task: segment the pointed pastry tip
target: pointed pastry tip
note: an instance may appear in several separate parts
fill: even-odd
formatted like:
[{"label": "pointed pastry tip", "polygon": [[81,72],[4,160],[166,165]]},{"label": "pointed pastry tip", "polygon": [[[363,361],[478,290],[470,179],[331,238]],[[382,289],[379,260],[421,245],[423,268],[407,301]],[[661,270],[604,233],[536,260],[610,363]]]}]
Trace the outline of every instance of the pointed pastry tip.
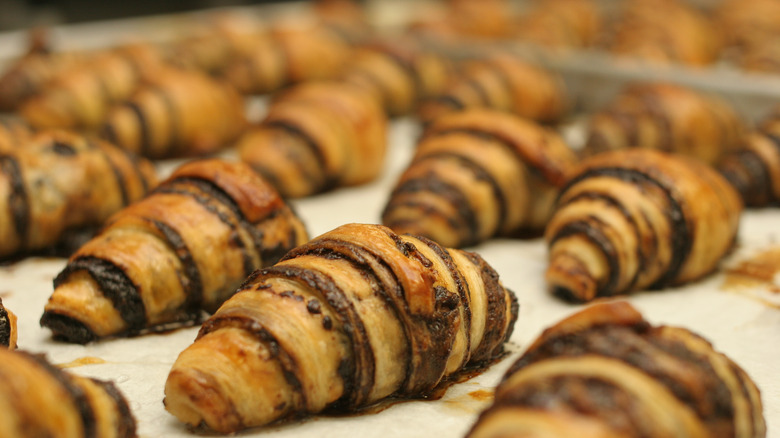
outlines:
[{"label": "pointed pastry tip", "polygon": [[567,301],[578,303],[590,301],[596,297],[598,284],[594,276],[588,268],[587,264],[573,254],[566,252],[557,252],[551,258],[545,276],[550,292],[554,295]]}]

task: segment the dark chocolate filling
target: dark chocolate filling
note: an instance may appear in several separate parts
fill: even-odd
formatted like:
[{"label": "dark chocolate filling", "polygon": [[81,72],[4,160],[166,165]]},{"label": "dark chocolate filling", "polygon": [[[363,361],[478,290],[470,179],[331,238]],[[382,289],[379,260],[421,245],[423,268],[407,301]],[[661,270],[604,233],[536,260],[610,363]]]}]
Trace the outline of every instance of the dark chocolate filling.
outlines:
[{"label": "dark chocolate filling", "polygon": [[[324,273],[294,266],[274,266],[261,270],[260,276],[261,280],[272,277],[276,277],[294,279],[305,284],[310,290],[319,292],[341,321],[344,332],[350,341],[353,360],[347,362],[339,370],[344,386],[344,394],[341,399],[335,402],[333,408],[338,409],[346,408],[353,409],[366,403],[374,384],[375,357],[361,316],[355,308],[347,292],[338,287],[331,277]],[[321,313],[319,301],[312,301],[306,306],[310,313],[317,314]]]},{"label": "dark chocolate filling", "polygon": [[109,261],[92,256],[80,256],[69,262],[63,271],[54,278],[54,285],[55,289],[66,281],[71,274],[77,271],[86,271],[98,285],[104,296],[109,299],[127,325],[129,331],[139,330],[146,325],[146,318],[145,307],[137,286],[127,275],[122,268]]},{"label": "dark chocolate filling", "polygon": [[[620,268],[615,247],[606,235],[600,229],[605,226],[601,220],[594,216],[589,216],[581,220],[569,222],[559,229],[557,233],[550,239],[548,246],[552,247],[559,239],[574,235],[580,235],[585,237],[598,247],[603,254],[609,265],[609,275],[605,284],[597,289],[596,296],[609,296],[613,294],[618,278],[618,273]],[[573,296],[571,292],[563,289],[557,288],[553,292],[557,294],[562,298],[571,301],[579,302],[583,301],[581,297]]]},{"label": "dark chocolate filling", "polygon": [[560,191],[559,197],[570,187],[585,179],[592,177],[606,176],[637,184],[651,184],[662,190],[669,203],[669,208],[665,213],[666,217],[670,224],[671,233],[669,237],[672,250],[671,259],[667,271],[649,288],[660,288],[670,283],[675,277],[681,268],[683,263],[690,253],[693,243],[684,208],[685,201],[677,198],[673,190],[662,182],[655,179],[652,176],[635,169],[616,167],[604,167],[587,170],[570,179]]},{"label": "dark chocolate filling", "polygon": [[8,203],[15,228],[21,242],[21,246],[25,246],[29,230],[30,216],[30,200],[27,192],[23,175],[19,162],[13,157],[9,155],[0,155],[0,171],[4,172],[8,177],[10,186],[10,192],[8,198]]},{"label": "dark chocolate filling", "polygon": [[507,198],[501,187],[491,173],[478,164],[471,160],[467,157],[453,152],[440,152],[434,154],[426,155],[421,161],[431,158],[443,158],[454,159],[458,161],[460,165],[467,168],[475,175],[475,179],[482,181],[486,181],[490,186],[494,197],[497,201],[498,207],[498,221],[496,225],[496,231],[502,230],[506,222]]},{"label": "dark chocolate filling", "polygon": [[151,143],[151,139],[149,130],[150,128],[144,111],[137,102],[129,101],[124,104],[135,116],[138,122],[140,137],[140,147],[141,155],[148,156],[152,152],[150,149]]},{"label": "dark chocolate filling", "polygon": [[[322,147],[316,139],[298,126],[289,121],[275,120],[274,121],[264,122],[263,126],[269,127],[283,131],[302,141],[312,153],[321,169],[326,173],[327,163]],[[326,191],[336,185],[336,179],[331,175],[325,174],[325,180],[321,185],[320,191]],[[300,173],[305,176],[306,172]]]},{"label": "dark chocolate filling", "polygon": [[176,254],[182,265],[186,279],[180,279],[186,294],[185,308],[189,310],[194,318],[198,316],[203,298],[203,285],[199,269],[186,243],[182,237],[174,228],[163,222],[156,220],[151,220],[151,222],[163,235],[168,243]]},{"label": "dark chocolate filling", "polygon": [[105,393],[114,400],[115,405],[117,412],[116,434],[117,438],[132,438],[136,437],[136,422],[127,401],[123,395],[113,382],[92,379],[92,381],[101,386]]},{"label": "dark chocolate filling", "polygon": [[7,311],[2,304],[2,300],[0,300],[0,347],[10,347],[11,326],[9,316]]},{"label": "dark chocolate filling", "polygon": [[[457,218],[453,218],[447,217],[447,221],[458,234],[463,233],[463,247],[477,243],[478,227],[476,215],[468,201],[458,188],[438,179],[432,173],[418,178],[404,181],[394,189],[390,199],[407,193],[430,192],[447,200],[448,203],[456,209],[457,213]],[[394,204],[391,201],[385,209],[383,216],[390,212]],[[465,230],[460,231],[461,227],[457,225],[462,222],[465,226]]]}]

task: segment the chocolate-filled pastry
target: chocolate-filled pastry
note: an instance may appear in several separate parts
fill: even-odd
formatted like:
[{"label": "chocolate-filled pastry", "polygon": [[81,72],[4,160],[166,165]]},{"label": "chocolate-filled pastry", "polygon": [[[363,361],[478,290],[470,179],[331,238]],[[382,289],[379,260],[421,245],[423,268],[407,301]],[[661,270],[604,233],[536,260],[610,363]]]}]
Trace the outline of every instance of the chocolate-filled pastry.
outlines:
[{"label": "chocolate-filled pastry", "polygon": [[425,125],[443,115],[473,107],[484,107],[514,113],[522,117],[545,123],[554,123],[564,116],[568,108],[567,94],[562,79],[553,73],[510,54],[499,53],[465,63],[458,77],[449,83],[443,92],[420,103],[417,114]]},{"label": "chocolate-filled pastry", "polygon": [[252,50],[255,45],[263,42],[266,37],[266,29],[255,20],[246,15],[240,15],[227,12],[212,13],[206,17],[205,22],[195,26],[185,35],[164,46],[165,59],[174,66],[188,70],[196,70],[211,75],[218,76],[222,70],[235,59],[244,55]]},{"label": "chocolate-filled pastry", "polygon": [[338,34],[344,39],[350,43],[355,44],[368,37],[373,29],[365,6],[362,2],[355,0],[314,0],[310,3],[314,17],[319,23],[331,29]]},{"label": "chocolate-filled pastry", "polygon": [[0,76],[0,111],[15,111],[23,101],[39,92],[43,85],[61,72],[76,63],[81,61],[84,55],[76,52],[58,53],[52,53],[46,30],[36,29],[29,32],[29,44],[28,51],[23,55],[9,63]]},{"label": "chocolate-filled pastry", "polygon": [[38,134],[21,146],[0,153],[0,259],[50,251],[68,253],[82,242],[77,239],[94,232],[111,215],[125,206],[143,197],[156,182],[155,170],[150,162],[138,158],[110,144],[64,131],[52,131]]},{"label": "chocolate-filled pastry", "polygon": [[11,349],[15,349],[17,345],[17,330],[16,315],[3,306],[2,299],[0,299],[0,347]]},{"label": "chocolate-filled pastry", "polygon": [[400,38],[396,40],[385,39],[363,44],[356,51],[340,77],[345,81],[359,85],[373,93],[391,117],[406,115],[412,113],[421,101],[442,93],[455,72],[454,66],[445,56],[425,48],[419,43],[411,39]]},{"label": "chocolate-filled pastry", "polygon": [[594,0],[540,0],[533,2],[529,11],[519,17],[518,23],[514,28],[512,37],[524,42],[552,48],[580,48],[591,47],[597,42],[603,25],[602,13]]},{"label": "chocolate-filled pastry", "polygon": [[101,438],[136,438],[136,423],[127,401],[114,383],[85,377],[64,371],[52,364],[43,356],[17,350],[13,351],[0,349],[0,436],[23,438],[45,437],[72,438],[90,437]]},{"label": "chocolate-filled pastry", "polygon": [[382,213],[382,223],[400,233],[418,234],[432,239],[445,246],[458,247],[473,245],[498,235],[537,234],[544,228],[552,211],[559,188],[564,184],[577,163],[576,155],[555,132],[514,115],[494,110],[473,108],[439,118],[428,129],[418,145],[413,159],[396,184]]},{"label": "chocolate-filled pastry", "polygon": [[165,68],[158,71],[154,77],[144,83],[128,100],[112,109],[100,129],[100,135],[110,141],[137,154],[153,159],[201,156],[212,154],[230,145],[243,131],[247,125],[243,99],[233,88],[197,71],[189,71]]},{"label": "chocolate-filled pastry", "polygon": [[100,125],[112,105],[129,97],[143,79],[147,71],[156,67],[161,61],[161,55],[154,46],[145,44],[135,44],[115,48],[93,54],[67,69],[45,84],[38,94],[26,100],[19,108],[19,112],[33,127],[41,129],[52,128],[61,128],[79,130],[92,130]]},{"label": "chocolate-filled pastry", "polygon": [[637,59],[654,64],[681,64],[695,66],[706,66],[718,60],[723,41],[712,19],[705,13],[687,2],[678,0],[631,0],[622,3],[623,8],[606,45],[609,52],[619,56]]},{"label": "chocolate-filled pastry", "polygon": [[693,281],[714,271],[720,260],[734,246],[742,205],[738,194],[725,179],[712,168],[695,159],[648,149],[627,149],[597,155],[583,161],[580,168],[562,189],[556,208],[545,230],[549,258],[546,279],[552,293],[566,299],[582,301],[640,290],[661,288]]},{"label": "chocolate-filled pastry", "polygon": [[148,196],[112,216],[103,230],[71,256],[65,268],[54,280],[54,291],[45,307],[40,324],[52,330],[55,337],[69,342],[86,343],[99,338],[137,334],[148,329],[189,324],[199,321],[202,311],[212,312],[234,293],[243,280],[257,268],[273,264],[290,249],[306,241],[307,235],[302,222],[271,186],[244,164],[211,159],[191,162],[181,166]]},{"label": "chocolate-filled pastry", "polygon": [[11,116],[0,116],[0,153],[9,151],[16,147],[29,141],[33,136],[33,129],[22,119]]},{"label": "chocolate-filled pastry", "polygon": [[469,42],[475,40],[487,40],[511,37],[511,32],[515,25],[514,20],[513,2],[506,0],[446,0],[439,2],[434,2],[415,5],[415,15],[411,21],[409,27],[411,31],[428,39],[441,40],[450,43]]},{"label": "chocolate-filled pastry", "polygon": [[264,94],[278,90],[286,86],[306,81],[331,79],[337,76],[349,58],[351,49],[347,42],[330,28],[313,24],[281,24],[270,29],[267,37],[257,42],[251,49],[229,62],[221,72],[221,76],[243,94]]},{"label": "chocolate-filled pastry", "polygon": [[493,404],[483,412],[468,434],[467,438],[531,437],[559,437],[616,438],[620,437],[761,438],[767,436],[760,391],[745,371],[723,353],[717,352],[707,340],[684,328],[668,326],[653,326],[627,302],[613,302],[593,305],[546,329],[506,373],[496,390]]},{"label": "chocolate-filled pastry", "polygon": [[718,29],[724,36],[727,46],[734,51],[739,52],[752,49],[756,45],[761,45],[767,41],[777,42],[776,38],[780,36],[780,3],[774,0],[722,0],[714,10],[714,16],[718,25]]},{"label": "chocolate-filled pastry", "polygon": [[719,163],[717,168],[723,175],[739,192],[746,206],[751,207],[763,207],[780,204],[780,110],[761,123],[758,129],[746,135],[740,148],[725,155]]},{"label": "chocolate-filled pastry", "polygon": [[496,272],[477,254],[443,247],[427,239],[396,234],[381,225],[347,224],[320,236],[288,253],[277,265],[256,271],[233,297],[204,323],[195,342],[179,355],[166,381],[165,408],[188,425],[205,425],[221,433],[229,433],[290,417],[329,411],[349,413],[390,396],[405,398],[423,397],[465,369],[482,369],[503,353],[503,345],[512,332],[518,309],[515,296],[502,286]]},{"label": "chocolate-filled pastry", "polygon": [[342,186],[362,184],[372,180],[378,176],[383,167],[387,142],[387,118],[378,103],[366,92],[349,84],[336,82],[303,83],[287,90],[271,102],[267,116],[258,126],[247,131],[237,144],[241,159],[274,184],[283,196],[296,198],[312,195]]},{"label": "chocolate-filled pastry", "polygon": [[626,87],[602,110],[592,115],[588,123],[586,144],[582,155],[591,155],[604,151],[632,147],[657,149],[694,157],[713,165],[726,152],[737,148],[744,133],[743,123],[733,109],[720,99],[683,86],[669,83],[636,83]]}]

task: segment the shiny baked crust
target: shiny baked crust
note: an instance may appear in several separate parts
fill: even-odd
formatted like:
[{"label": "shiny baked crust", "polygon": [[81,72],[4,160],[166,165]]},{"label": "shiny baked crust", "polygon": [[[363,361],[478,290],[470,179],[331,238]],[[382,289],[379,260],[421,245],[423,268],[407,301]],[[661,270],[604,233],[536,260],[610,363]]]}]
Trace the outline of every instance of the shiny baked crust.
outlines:
[{"label": "shiny baked crust", "polygon": [[223,434],[267,424],[281,418],[317,413],[323,410],[350,412],[387,397],[423,397],[465,368],[484,367],[503,352],[503,345],[512,331],[518,310],[515,296],[501,285],[497,273],[477,254],[442,247],[430,240],[398,235],[381,225],[347,224],[320,236],[288,253],[280,263],[254,273],[235,296],[226,302],[203,326],[195,342],[179,355],[166,381],[165,407],[180,420],[191,425],[203,424]]},{"label": "shiny baked crust", "polygon": [[101,232],[71,256],[65,268],[54,280],[55,289],[45,307],[40,324],[51,329],[55,337],[72,342],[85,343],[99,338],[134,334],[161,326],[191,324],[200,320],[202,311],[212,312],[231,295],[246,277],[257,268],[273,264],[290,249],[306,241],[307,237],[303,224],[272,187],[243,164],[212,159],[191,162],[180,167],[147,197],[115,214]]},{"label": "shiny baked crust", "polygon": [[715,271],[721,258],[734,246],[742,207],[739,195],[724,178],[712,168],[695,159],[648,149],[625,149],[596,155],[582,162],[580,168],[561,191],[557,206],[545,231],[549,260],[546,277],[551,292],[564,298],[581,301],[639,290],[654,289],[693,281]]},{"label": "shiny baked crust", "polygon": [[497,388],[493,405],[483,412],[467,437],[472,438],[495,438],[507,436],[592,437],[721,437],[760,438],[767,435],[760,393],[752,380],[739,366],[701,337],[684,328],[651,325],[627,302],[611,302],[593,305],[546,329],[519,359],[510,367]]}]

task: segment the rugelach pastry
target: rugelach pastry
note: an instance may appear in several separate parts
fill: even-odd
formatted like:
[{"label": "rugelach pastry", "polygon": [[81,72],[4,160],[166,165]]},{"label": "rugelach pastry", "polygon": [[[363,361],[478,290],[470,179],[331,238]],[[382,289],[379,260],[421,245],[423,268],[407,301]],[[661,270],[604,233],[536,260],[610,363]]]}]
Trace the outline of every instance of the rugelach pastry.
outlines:
[{"label": "rugelach pastry", "polygon": [[539,234],[547,224],[559,189],[567,181],[577,162],[577,156],[554,131],[512,114],[488,109],[474,108],[441,117],[428,128],[418,144],[412,161],[399,178],[382,212],[382,223],[398,232],[426,236],[445,246],[460,247],[473,245],[495,236]]},{"label": "rugelach pastry", "polygon": [[165,408],[180,420],[195,427],[202,424],[221,433],[231,433],[283,419],[323,412],[352,412],[388,397],[421,398],[465,370],[486,367],[503,353],[503,345],[512,332],[518,309],[514,295],[502,286],[497,274],[478,254],[444,248],[430,240],[396,234],[381,225],[347,224],[324,234],[289,252],[277,265],[254,272],[235,295],[204,323],[195,342],[179,355],[166,381]]},{"label": "rugelach pastry", "polygon": [[468,434],[468,438],[531,437],[557,437],[616,438],[620,437],[763,438],[767,432],[759,390],[749,376],[730,358],[714,349],[707,340],[685,328],[650,324],[627,302],[611,302],[593,305],[546,329],[506,373],[496,390],[493,404],[483,412]]},{"label": "rugelach pastry", "polygon": [[64,131],[50,131],[37,134],[24,144],[0,152],[0,260],[34,253],[51,252],[69,254],[98,228],[115,212],[144,196],[157,180],[154,167],[148,162],[105,142]]},{"label": "rugelach pastry", "polygon": [[714,169],[695,159],[648,149],[625,149],[601,154],[585,159],[573,176],[561,190],[557,205],[545,230],[545,238],[548,246],[549,264],[545,276],[551,292],[559,297],[579,302],[640,290],[655,289],[687,283],[698,279],[716,270],[720,261],[732,248],[735,242],[743,203],[735,189]]},{"label": "rugelach pastry", "polygon": [[47,82],[38,94],[26,100],[18,109],[19,113],[29,124],[38,129],[52,129],[57,128],[90,131],[96,129],[105,118],[111,106],[129,97],[144,78],[147,71],[155,70],[161,61],[161,55],[154,46],[145,44],[135,44],[114,48],[96,53],[65,70]]},{"label": "rugelach pastry", "polygon": [[343,80],[357,85],[368,90],[378,99],[389,116],[395,117],[412,114],[421,102],[445,91],[448,84],[455,74],[455,66],[447,57],[424,47],[417,41],[407,38],[400,38],[396,40],[385,39],[363,44],[357,48],[339,77]]},{"label": "rugelach pastry", "polygon": [[309,81],[333,79],[342,71],[351,54],[351,46],[331,28],[311,23],[305,24],[280,24],[271,28],[265,37],[259,40],[250,48],[227,64],[219,75],[243,94],[265,94],[276,91],[293,84]]},{"label": "rugelach pastry", "polygon": [[62,370],[48,361],[44,356],[21,351],[0,349],[0,436],[20,438],[54,437],[59,438],[132,438],[136,437],[136,422],[127,401],[114,383],[80,376]]},{"label": "rugelach pastry", "polygon": [[727,152],[738,148],[745,131],[744,124],[734,110],[722,100],[687,87],[670,83],[637,83],[625,87],[604,109],[593,114],[588,122],[586,144],[582,155],[592,155],[603,151],[634,147],[656,149],[691,156],[713,165]]},{"label": "rugelach pastry", "polygon": [[448,83],[442,92],[420,103],[417,114],[425,126],[440,116],[474,107],[481,107],[509,112],[538,122],[549,123],[557,122],[567,113],[569,106],[567,92],[561,78],[554,73],[527,61],[514,54],[499,52],[464,63],[458,76]]},{"label": "rugelach pastry", "polygon": [[160,68],[150,80],[144,82],[128,99],[113,108],[107,115],[100,129],[100,135],[109,141],[135,153],[153,159],[184,157],[200,157],[212,154],[232,144],[244,130],[247,125],[243,98],[231,87],[197,71],[188,71],[171,68]]},{"label": "rugelach pastry", "polygon": [[237,143],[240,158],[274,185],[284,197],[295,198],[309,196],[344,186],[363,184],[378,177],[384,165],[387,145],[387,117],[373,97],[364,90],[343,82],[311,82],[292,87],[276,97],[270,104],[266,117],[260,124],[248,130]]},{"label": "rugelach pastry", "polygon": [[757,129],[746,135],[740,148],[725,155],[718,163],[718,169],[724,176],[738,191],[747,207],[763,207],[777,205],[780,201],[780,112],[776,112],[771,116],[763,121]]},{"label": "rugelach pastry", "polygon": [[303,223],[270,185],[244,164],[213,159],[188,162],[181,166],[148,196],[113,215],[103,230],[71,256],[67,264],[54,280],[54,291],[44,309],[41,325],[50,329],[55,337],[69,342],[86,343],[103,337],[132,335],[160,327],[192,324],[200,321],[203,311],[212,312],[234,293],[243,280],[256,269],[274,263],[289,250],[308,239]]}]

